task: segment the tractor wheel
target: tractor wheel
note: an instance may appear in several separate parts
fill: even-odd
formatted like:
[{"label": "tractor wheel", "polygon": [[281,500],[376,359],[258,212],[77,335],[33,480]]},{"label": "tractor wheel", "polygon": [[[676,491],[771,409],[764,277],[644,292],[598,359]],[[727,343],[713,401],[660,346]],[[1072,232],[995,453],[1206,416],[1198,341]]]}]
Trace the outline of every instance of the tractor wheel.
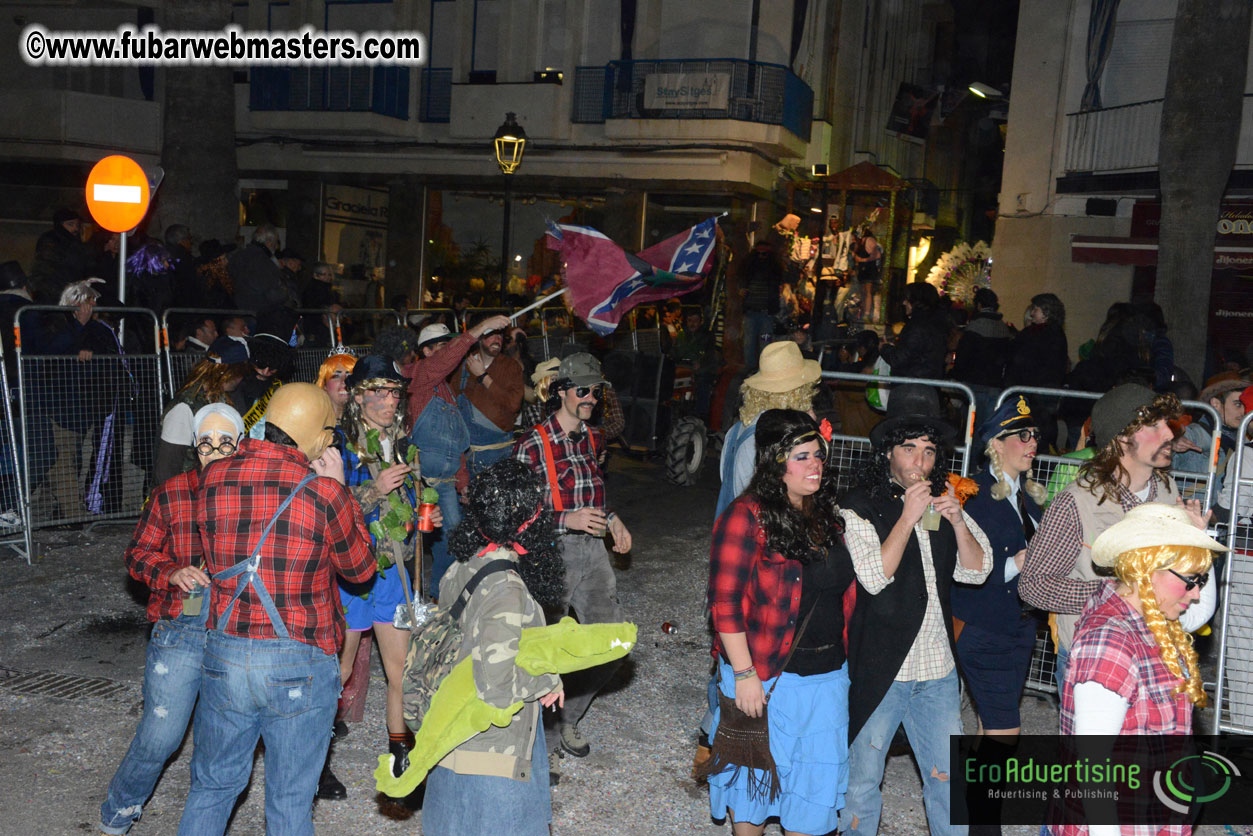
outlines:
[{"label": "tractor wheel", "polygon": [[705,425],[700,419],[693,417],[686,417],[679,420],[668,437],[666,451],[666,477],[669,482],[682,486],[690,486],[696,482],[707,453],[707,433]]}]

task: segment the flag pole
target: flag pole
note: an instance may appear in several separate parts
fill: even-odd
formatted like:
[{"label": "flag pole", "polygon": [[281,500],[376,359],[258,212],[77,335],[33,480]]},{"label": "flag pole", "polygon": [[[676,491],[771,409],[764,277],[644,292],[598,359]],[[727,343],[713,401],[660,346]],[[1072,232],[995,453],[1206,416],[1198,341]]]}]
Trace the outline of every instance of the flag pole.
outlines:
[{"label": "flag pole", "polygon": [[518,317],[535,309],[543,305],[549,301],[567,293],[570,287],[565,287],[560,290],[546,296],[540,298],[526,307],[510,315],[509,317],[511,321],[516,321]]}]

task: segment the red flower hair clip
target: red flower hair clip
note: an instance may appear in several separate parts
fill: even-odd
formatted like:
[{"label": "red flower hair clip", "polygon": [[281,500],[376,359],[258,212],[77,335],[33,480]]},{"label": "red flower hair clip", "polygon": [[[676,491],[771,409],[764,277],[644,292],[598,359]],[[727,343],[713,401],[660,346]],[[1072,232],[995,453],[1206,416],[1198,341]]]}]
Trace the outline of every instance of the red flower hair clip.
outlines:
[{"label": "red flower hair clip", "polygon": [[828,419],[824,418],[819,425],[819,433],[824,440],[829,443],[831,440],[833,432],[832,427]]}]

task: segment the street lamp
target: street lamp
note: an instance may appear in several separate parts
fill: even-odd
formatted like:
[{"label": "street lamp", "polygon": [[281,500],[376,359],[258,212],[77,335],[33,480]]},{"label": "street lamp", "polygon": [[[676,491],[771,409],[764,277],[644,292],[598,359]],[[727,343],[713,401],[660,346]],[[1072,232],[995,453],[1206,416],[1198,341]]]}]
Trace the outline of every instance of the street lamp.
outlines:
[{"label": "street lamp", "polygon": [[503,305],[507,293],[509,258],[511,243],[512,175],[521,165],[527,139],[526,132],[516,121],[516,113],[507,111],[505,121],[497,130],[494,137],[494,144],[496,160],[505,178],[503,226],[502,241],[500,283],[501,301]]}]

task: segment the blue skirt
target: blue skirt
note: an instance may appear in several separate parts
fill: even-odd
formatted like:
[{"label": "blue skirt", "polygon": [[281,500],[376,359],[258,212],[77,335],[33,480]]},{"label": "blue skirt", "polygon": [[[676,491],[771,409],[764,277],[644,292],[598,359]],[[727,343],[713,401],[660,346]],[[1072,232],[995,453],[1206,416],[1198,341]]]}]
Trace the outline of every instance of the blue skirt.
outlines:
[{"label": "blue skirt", "polygon": [[[749,791],[749,770],[730,768],[709,778],[711,816],[721,821],[733,810],[734,820],[759,824],[776,816],[785,830],[813,834],[826,834],[836,829],[848,782],[848,681],[847,664],[834,672],[806,677],[783,672],[768,704],[770,745],[783,791],[773,801]],[[719,665],[719,688],[727,697],[734,697],[734,676],[731,666],[722,660]],[[716,710],[711,738],[715,735],[720,712]],[[768,692],[774,679],[762,683]]]},{"label": "blue skirt", "polygon": [[537,726],[531,761],[530,782],[501,777],[460,774],[443,767],[436,767],[428,774],[422,810],[421,831],[426,836],[500,836],[503,832],[515,836],[549,836],[549,826],[552,818],[547,749],[541,716]]}]

